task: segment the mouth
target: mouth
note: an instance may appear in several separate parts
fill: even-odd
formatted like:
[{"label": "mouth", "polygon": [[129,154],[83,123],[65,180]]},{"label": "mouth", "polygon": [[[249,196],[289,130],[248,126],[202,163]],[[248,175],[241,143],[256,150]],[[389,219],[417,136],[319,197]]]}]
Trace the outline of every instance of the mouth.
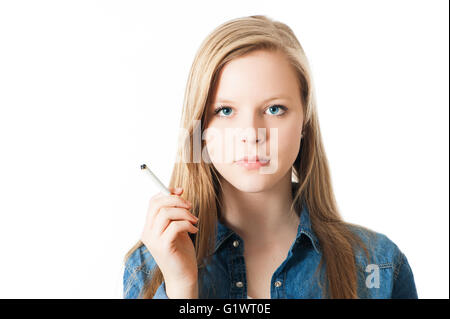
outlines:
[{"label": "mouth", "polygon": [[254,156],[250,157],[244,156],[244,157],[234,162],[238,165],[245,168],[250,170],[253,169],[257,169],[261,167],[269,165],[270,161],[270,159],[262,157]]}]

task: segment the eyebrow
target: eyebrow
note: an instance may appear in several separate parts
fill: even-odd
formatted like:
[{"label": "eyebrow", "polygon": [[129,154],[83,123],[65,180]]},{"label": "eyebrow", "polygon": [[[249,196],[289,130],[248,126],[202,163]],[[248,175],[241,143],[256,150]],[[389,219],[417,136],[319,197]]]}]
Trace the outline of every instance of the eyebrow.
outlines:
[{"label": "eyebrow", "polygon": [[[263,104],[273,100],[280,99],[285,99],[289,100],[291,99],[290,96],[281,94],[278,94],[278,95],[268,98],[262,101],[261,100],[261,104]],[[235,102],[228,99],[219,98],[217,99],[216,99],[215,103],[226,103],[235,104]]]}]

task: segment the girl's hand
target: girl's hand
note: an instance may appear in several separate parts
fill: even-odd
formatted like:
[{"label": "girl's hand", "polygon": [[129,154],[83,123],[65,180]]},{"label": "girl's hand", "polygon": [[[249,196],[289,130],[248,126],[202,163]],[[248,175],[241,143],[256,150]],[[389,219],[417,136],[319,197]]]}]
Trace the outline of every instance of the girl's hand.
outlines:
[{"label": "girl's hand", "polygon": [[183,193],[183,188],[169,188],[171,195],[166,195],[160,192],[153,196],[150,201],[147,213],[145,225],[141,236],[141,240],[150,252],[161,271],[164,277],[166,289],[166,293],[169,298],[198,298],[198,289],[197,285],[198,275],[197,261],[193,243],[188,233],[196,233],[199,229],[192,224],[197,224],[198,218],[191,214],[189,210],[191,206],[189,202],[179,196]]}]

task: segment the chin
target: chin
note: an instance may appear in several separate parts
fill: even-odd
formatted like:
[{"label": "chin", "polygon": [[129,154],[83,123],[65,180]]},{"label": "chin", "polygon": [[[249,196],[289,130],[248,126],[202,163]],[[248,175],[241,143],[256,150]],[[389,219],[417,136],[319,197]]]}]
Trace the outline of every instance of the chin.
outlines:
[{"label": "chin", "polygon": [[248,174],[243,173],[235,174],[234,172],[231,174],[227,174],[223,175],[227,182],[237,189],[243,192],[254,193],[265,191],[273,187],[277,180],[276,175],[272,174],[256,174],[252,173]]},{"label": "chin", "polygon": [[245,181],[241,179],[239,179],[235,184],[233,181],[232,185],[237,189],[242,192],[249,193],[256,193],[261,192],[266,190],[271,187],[268,187],[264,184],[257,183],[253,183],[250,181]]}]

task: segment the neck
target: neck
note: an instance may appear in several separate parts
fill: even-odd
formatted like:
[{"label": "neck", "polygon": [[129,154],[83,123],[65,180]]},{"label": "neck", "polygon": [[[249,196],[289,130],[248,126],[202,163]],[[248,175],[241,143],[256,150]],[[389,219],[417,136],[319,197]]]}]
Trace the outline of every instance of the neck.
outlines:
[{"label": "neck", "polygon": [[292,193],[291,170],[279,182],[275,184],[269,189],[265,189],[259,192],[244,192],[236,188],[224,179],[221,180],[222,188],[222,201],[224,206],[221,211],[221,222],[234,231],[246,242],[251,242],[263,239],[268,241],[275,240],[282,234],[287,232],[291,233],[296,232],[299,222],[299,217],[294,211],[289,210],[293,200]]}]

